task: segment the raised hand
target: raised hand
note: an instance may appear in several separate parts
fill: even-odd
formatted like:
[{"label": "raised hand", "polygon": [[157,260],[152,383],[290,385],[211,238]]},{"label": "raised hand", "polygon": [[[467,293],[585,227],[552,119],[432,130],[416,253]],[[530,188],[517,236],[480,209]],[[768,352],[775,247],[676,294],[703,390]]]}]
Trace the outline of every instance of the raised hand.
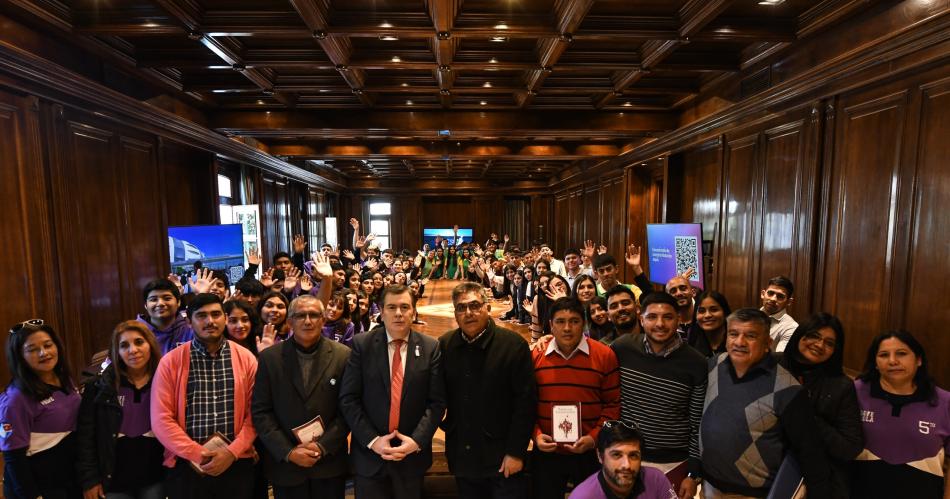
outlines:
[{"label": "raised hand", "polygon": [[202,268],[197,271],[196,275],[188,279],[189,284],[195,293],[206,293],[210,291],[213,280],[212,277],[212,271],[207,268]]},{"label": "raised hand", "polygon": [[695,270],[693,267],[689,267],[680,275],[687,280],[690,280],[693,275],[695,274]]},{"label": "raised hand", "polygon": [[184,287],[181,282],[180,276],[171,272],[167,277],[168,280],[175,284],[178,289],[180,294],[184,294]]},{"label": "raised hand", "polygon": [[627,264],[636,269],[641,268],[641,247],[632,244],[628,246],[627,251],[625,257]]},{"label": "raised hand", "polygon": [[274,270],[273,266],[262,273],[262,277],[261,277],[260,281],[265,288],[269,288],[273,285],[274,281],[272,275]]},{"label": "raised hand", "polygon": [[275,343],[276,333],[276,326],[272,324],[268,324],[263,327],[262,336],[256,338],[257,349],[259,353],[260,352],[267,348],[271,346]]},{"label": "raised hand", "polygon": [[301,274],[301,271],[295,267],[293,267],[286,272],[283,288],[286,291],[291,291],[295,289]]},{"label": "raised hand", "polygon": [[606,254],[608,250],[606,246],[602,243],[598,246],[597,251],[597,255]]},{"label": "raised hand", "polygon": [[329,256],[325,256],[319,252],[315,252],[312,257],[314,276],[323,279],[332,276],[333,272],[329,262]]},{"label": "raised hand", "polygon": [[522,305],[525,310],[528,314],[533,314],[534,312],[534,304],[532,299],[527,299],[527,298],[523,300]]},{"label": "raised hand", "polygon": [[370,243],[372,240],[376,239],[377,235],[375,233],[371,233],[366,236],[366,243]]},{"label": "raised hand", "polygon": [[251,248],[246,252],[246,256],[249,264],[254,265],[260,265],[262,260],[260,255],[260,251],[256,248]]},{"label": "raised hand", "polygon": [[235,290],[235,292],[226,297],[224,300],[225,303],[229,301],[242,301],[246,300],[246,299],[240,290]]},{"label": "raised hand", "polygon": [[555,289],[549,286],[546,288],[544,288],[544,292],[547,297],[552,301],[554,301],[560,298],[566,297],[567,295],[565,292],[559,289]]},{"label": "raised hand", "polygon": [[349,224],[354,230],[358,232],[360,225],[359,221],[355,218],[350,218],[349,220]]},{"label": "raised hand", "polygon": [[313,287],[313,282],[311,278],[308,274],[304,274],[300,279],[300,285],[302,293],[308,293]]},{"label": "raised hand", "polygon": [[510,241],[510,238],[508,234],[505,234],[503,237],[504,242],[507,243]]},{"label": "raised hand", "polygon": [[595,252],[595,243],[591,240],[586,240],[584,247],[582,251],[582,256],[588,259],[593,259]]},{"label": "raised hand", "polygon": [[453,232],[456,233],[458,232],[459,228],[460,227],[456,224],[457,225],[453,225]]},{"label": "raised hand", "polygon": [[423,279],[419,281],[421,286],[425,286],[429,282],[429,278],[423,278]]},{"label": "raised hand", "polygon": [[351,260],[355,260],[355,256],[352,251],[348,249],[344,249],[342,252],[342,257]]},{"label": "raised hand", "polygon": [[367,242],[365,237],[361,236],[357,236],[355,242],[357,248],[364,248]]},{"label": "raised hand", "polygon": [[303,235],[298,234],[293,237],[293,249],[294,253],[303,253],[306,249],[307,243],[305,240]]},{"label": "raised hand", "polygon": [[369,269],[376,269],[378,266],[378,260],[374,257],[370,257],[363,263],[365,263],[365,267]]}]

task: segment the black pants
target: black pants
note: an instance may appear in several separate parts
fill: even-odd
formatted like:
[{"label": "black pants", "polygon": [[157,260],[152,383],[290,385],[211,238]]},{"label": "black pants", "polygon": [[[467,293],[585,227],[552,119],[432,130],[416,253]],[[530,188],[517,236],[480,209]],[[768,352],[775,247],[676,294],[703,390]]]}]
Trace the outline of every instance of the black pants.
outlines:
[{"label": "black pants", "polygon": [[499,473],[489,477],[462,477],[456,476],[456,481],[459,499],[522,499],[527,498],[527,491],[528,481],[524,472],[520,472],[507,478]]},{"label": "black pants", "polygon": [[251,499],[253,494],[255,473],[252,459],[237,459],[225,472],[217,476],[202,475],[195,471],[185,459],[178,459],[176,466],[167,473],[165,484],[166,492],[169,499]]},{"label": "black pants", "polygon": [[542,452],[536,449],[532,454],[531,470],[532,480],[532,497],[536,499],[563,499],[569,482],[576,486],[601,468],[594,450],[581,454],[563,454]]},{"label": "black pants", "polygon": [[393,467],[384,465],[383,470],[379,475],[372,477],[366,477],[358,475],[355,478],[355,499],[421,499],[422,493],[423,475],[415,476],[408,476],[398,473]]},{"label": "black pants", "polygon": [[322,479],[310,479],[299,485],[288,487],[274,485],[274,493],[275,499],[343,499],[345,496],[345,477],[338,477]]}]

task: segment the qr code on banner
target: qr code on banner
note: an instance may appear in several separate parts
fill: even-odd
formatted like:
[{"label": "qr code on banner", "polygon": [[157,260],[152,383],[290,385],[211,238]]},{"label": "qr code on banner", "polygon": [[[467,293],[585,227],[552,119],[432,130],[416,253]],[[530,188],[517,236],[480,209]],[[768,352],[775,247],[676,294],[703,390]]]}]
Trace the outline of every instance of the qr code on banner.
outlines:
[{"label": "qr code on banner", "polygon": [[675,236],[675,246],[676,274],[684,274],[688,268],[694,269],[694,275],[698,274],[699,270],[698,253],[698,239],[694,236]]}]

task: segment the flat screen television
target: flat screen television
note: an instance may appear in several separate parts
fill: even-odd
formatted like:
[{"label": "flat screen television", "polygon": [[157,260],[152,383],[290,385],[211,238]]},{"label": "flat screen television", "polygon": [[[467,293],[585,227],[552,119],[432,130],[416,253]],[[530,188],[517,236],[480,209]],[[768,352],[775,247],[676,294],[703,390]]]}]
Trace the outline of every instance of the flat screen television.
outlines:
[{"label": "flat screen television", "polygon": [[652,282],[663,285],[671,278],[684,272],[691,267],[694,271],[690,281],[693,286],[705,289],[704,282],[703,255],[702,225],[698,223],[672,223],[668,224],[647,224],[647,253],[649,273],[649,278]]},{"label": "flat screen television", "polygon": [[[429,248],[435,248],[435,236],[440,236],[444,239],[448,240],[450,244],[453,242],[454,234],[452,228],[424,228],[423,237],[423,244],[429,244]],[[473,229],[469,228],[460,228],[458,231],[458,241],[455,241],[455,244],[470,243],[473,241]]]},{"label": "flat screen television", "polygon": [[233,284],[243,276],[245,264],[242,224],[224,224],[217,225],[168,227],[169,252],[172,272],[179,275],[191,274],[195,261],[201,261],[203,267],[215,270],[224,270]]}]

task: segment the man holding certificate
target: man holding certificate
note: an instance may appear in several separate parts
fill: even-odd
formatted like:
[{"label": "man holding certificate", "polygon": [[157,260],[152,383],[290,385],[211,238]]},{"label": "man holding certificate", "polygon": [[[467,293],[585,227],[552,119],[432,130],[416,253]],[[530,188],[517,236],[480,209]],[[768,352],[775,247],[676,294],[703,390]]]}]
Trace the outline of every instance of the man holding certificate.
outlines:
[{"label": "man holding certificate", "polygon": [[262,456],[267,476],[273,484],[275,499],[342,499],[345,494],[345,476],[347,472],[347,437],[349,430],[342,416],[338,412],[338,398],[344,370],[350,354],[349,347],[322,337],[322,330],[325,320],[323,303],[318,298],[306,294],[295,298],[288,309],[288,320],[293,334],[290,339],[260,353],[252,406],[253,422],[266,451]]},{"label": "man holding certificate", "polygon": [[340,408],[352,431],[352,462],[355,473],[355,494],[357,499],[421,498],[423,477],[432,462],[432,438],[445,410],[445,392],[438,341],[409,329],[415,315],[414,298],[407,286],[393,285],[383,289],[380,298],[382,327],[354,337],[351,355],[344,374],[340,396]]},{"label": "man holding certificate", "polygon": [[544,349],[534,349],[532,353],[538,392],[537,417],[533,436],[535,447],[532,458],[532,480],[534,497],[545,498],[563,497],[568,481],[579,484],[600,468],[594,447],[603,422],[619,418],[619,400],[620,396],[618,366],[615,354],[609,347],[599,342],[589,340],[583,334],[583,305],[574,298],[559,298],[549,308],[550,324],[553,338]]}]

